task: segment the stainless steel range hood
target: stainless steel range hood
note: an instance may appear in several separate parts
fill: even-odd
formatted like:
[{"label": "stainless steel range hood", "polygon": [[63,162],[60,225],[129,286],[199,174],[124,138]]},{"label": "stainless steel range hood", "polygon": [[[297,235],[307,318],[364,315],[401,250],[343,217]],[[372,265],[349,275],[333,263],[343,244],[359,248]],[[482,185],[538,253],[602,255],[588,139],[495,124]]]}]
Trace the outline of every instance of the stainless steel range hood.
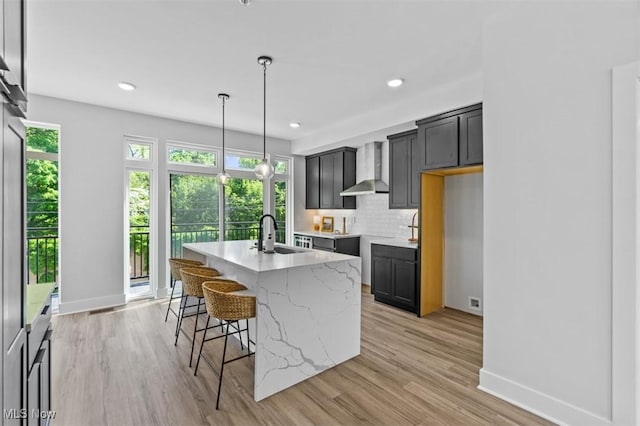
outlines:
[{"label": "stainless steel range hood", "polygon": [[364,150],[365,168],[369,173],[373,172],[371,178],[362,181],[340,193],[341,196],[346,196],[367,195],[379,193],[388,193],[389,189],[388,184],[381,180],[382,172],[382,142],[373,142],[366,144],[363,148]]}]

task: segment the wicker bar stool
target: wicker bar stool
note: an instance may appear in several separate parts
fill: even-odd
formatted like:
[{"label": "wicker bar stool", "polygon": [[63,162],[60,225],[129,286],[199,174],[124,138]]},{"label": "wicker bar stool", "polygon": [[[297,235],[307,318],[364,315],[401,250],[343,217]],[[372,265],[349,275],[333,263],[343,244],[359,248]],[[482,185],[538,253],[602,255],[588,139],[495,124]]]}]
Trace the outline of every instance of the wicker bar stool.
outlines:
[{"label": "wicker bar stool", "polygon": [[[178,281],[182,282],[180,271],[181,267],[196,266],[203,266],[202,262],[195,260],[186,259],[178,258],[169,258],[168,260],[169,262],[172,280],[171,281],[171,294],[167,310],[165,317],[165,322],[167,321],[170,310],[172,312],[179,318],[179,314],[182,307],[182,298],[179,296],[174,296],[176,285]],[[177,298],[181,298],[181,304],[177,313],[171,306],[172,301]]]},{"label": "wicker bar stool", "polygon": [[[196,333],[205,329],[197,329],[200,312],[200,306],[204,303],[204,299],[202,287],[202,283],[220,275],[219,271],[213,268],[201,266],[202,267],[184,267],[180,270],[183,286],[183,294],[186,299],[189,295],[198,299],[198,303],[187,307],[196,306],[196,312],[187,316],[195,315],[194,327],[189,367],[191,367],[196,336]],[[181,327],[182,321],[185,316],[186,305],[182,310],[179,321],[179,328]],[[177,334],[175,344],[177,344],[178,336]]]},{"label": "wicker bar stool", "polygon": [[[254,352],[250,352],[250,343],[255,343],[250,340],[249,335],[248,319],[256,317],[256,297],[253,295],[243,294],[239,293],[248,289],[245,286],[235,281],[226,279],[214,279],[216,280],[207,281],[202,284],[206,308],[208,314],[207,325],[212,317],[229,322],[235,321],[237,326],[233,332],[229,332],[230,327],[226,327],[223,355],[220,369],[218,389],[216,404],[216,411],[219,407],[220,396],[224,365],[246,357],[250,357]],[[225,360],[226,355],[227,341],[230,335],[241,333],[244,331],[247,333],[247,354],[239,356],[229,360]],[[222,337],[221,335],[206,340],[206,330],[202,340],[194,374],[197,374],[197,370],[202,353],[204,342]],[[240,329],[239,320],[246,320],[246,329]],[[242,338],[241,343],[242,349]]]}]

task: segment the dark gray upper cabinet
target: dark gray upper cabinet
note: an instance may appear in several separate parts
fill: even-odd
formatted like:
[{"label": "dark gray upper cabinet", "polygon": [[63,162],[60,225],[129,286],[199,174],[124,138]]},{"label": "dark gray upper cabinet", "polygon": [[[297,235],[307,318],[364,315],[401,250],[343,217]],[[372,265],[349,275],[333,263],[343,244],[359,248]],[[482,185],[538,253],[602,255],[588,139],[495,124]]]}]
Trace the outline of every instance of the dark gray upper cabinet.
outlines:
[{"label": "dark gray upper cabinet", "polygon": [[454,116],[425,123],[419,126],[418,135],[419,141],[424,146],[423,169],[433,169],[450,167],[454,167],[458,165],[458,117]]},{"label": "dark gray upper cabinet", "polygon": [[418,208],[420,201],[420,174],[423,168],[422,165],[423,150],[418,142],[418,130],[413,130],[393,135],[388,136],[389,142],[390,179],[389,204],[389,209],[400,208]]},{"label": "dark gray upper cabinet", "polygon": [[460,166],[472,165],[477,164],[482,164],[483,160],[483,137],[482,114],[482,109],[477,110],[466,113],[460,115]]},{"label": "dark gray upper cabinet", "polygon": [[356,149],[346,147],[306,157],[306,209],[356,209],[356,201],[354,196],[348,197],[340,197],[340,192],[356,184]]},{"label": "dark gray upper cabinet", "polygon": [[320,187],[319,183],[320,179],[320,156],[315,157],[306,158],[306,208],[309,209],[313,208],[314,209],[320,208]]},{"label": "dark gray upper cabinet", "polygon": [[421,159],[423,170],[427,170],[463,166],[482,163],[482,104],[476,104],[417,121],[418,131],[418,142],[423,149]]}]

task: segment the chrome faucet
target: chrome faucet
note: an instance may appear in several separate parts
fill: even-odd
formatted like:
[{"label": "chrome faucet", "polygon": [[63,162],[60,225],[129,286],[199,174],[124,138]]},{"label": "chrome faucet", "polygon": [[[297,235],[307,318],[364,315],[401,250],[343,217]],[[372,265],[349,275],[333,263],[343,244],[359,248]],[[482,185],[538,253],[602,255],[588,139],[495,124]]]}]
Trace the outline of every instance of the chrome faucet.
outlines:
[{"label": "chrome faucet", "polygon": [[257,248],[258,252],[262,252],[263,250],[263,236],[264,238],[263,229],[263,224],[264,220],[266,217],[270,217],[272,219],[274,227],[274,231],[278,229],[277,226],[276,220],[274,216],[270,214],[265,214],[260,218],[259,223],[259,235],[257,244]]}]

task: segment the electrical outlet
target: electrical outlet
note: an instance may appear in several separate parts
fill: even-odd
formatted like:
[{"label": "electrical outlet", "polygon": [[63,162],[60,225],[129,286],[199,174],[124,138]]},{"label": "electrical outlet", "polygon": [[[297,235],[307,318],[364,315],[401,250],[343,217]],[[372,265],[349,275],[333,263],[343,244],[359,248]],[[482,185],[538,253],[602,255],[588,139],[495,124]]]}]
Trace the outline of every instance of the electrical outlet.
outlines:
[{"label": "electrical outlet", "polygon": [[475,310],[480,311],[481,309],[481,301],[479,298],[475,297],[469,297],[469,308]]}]

